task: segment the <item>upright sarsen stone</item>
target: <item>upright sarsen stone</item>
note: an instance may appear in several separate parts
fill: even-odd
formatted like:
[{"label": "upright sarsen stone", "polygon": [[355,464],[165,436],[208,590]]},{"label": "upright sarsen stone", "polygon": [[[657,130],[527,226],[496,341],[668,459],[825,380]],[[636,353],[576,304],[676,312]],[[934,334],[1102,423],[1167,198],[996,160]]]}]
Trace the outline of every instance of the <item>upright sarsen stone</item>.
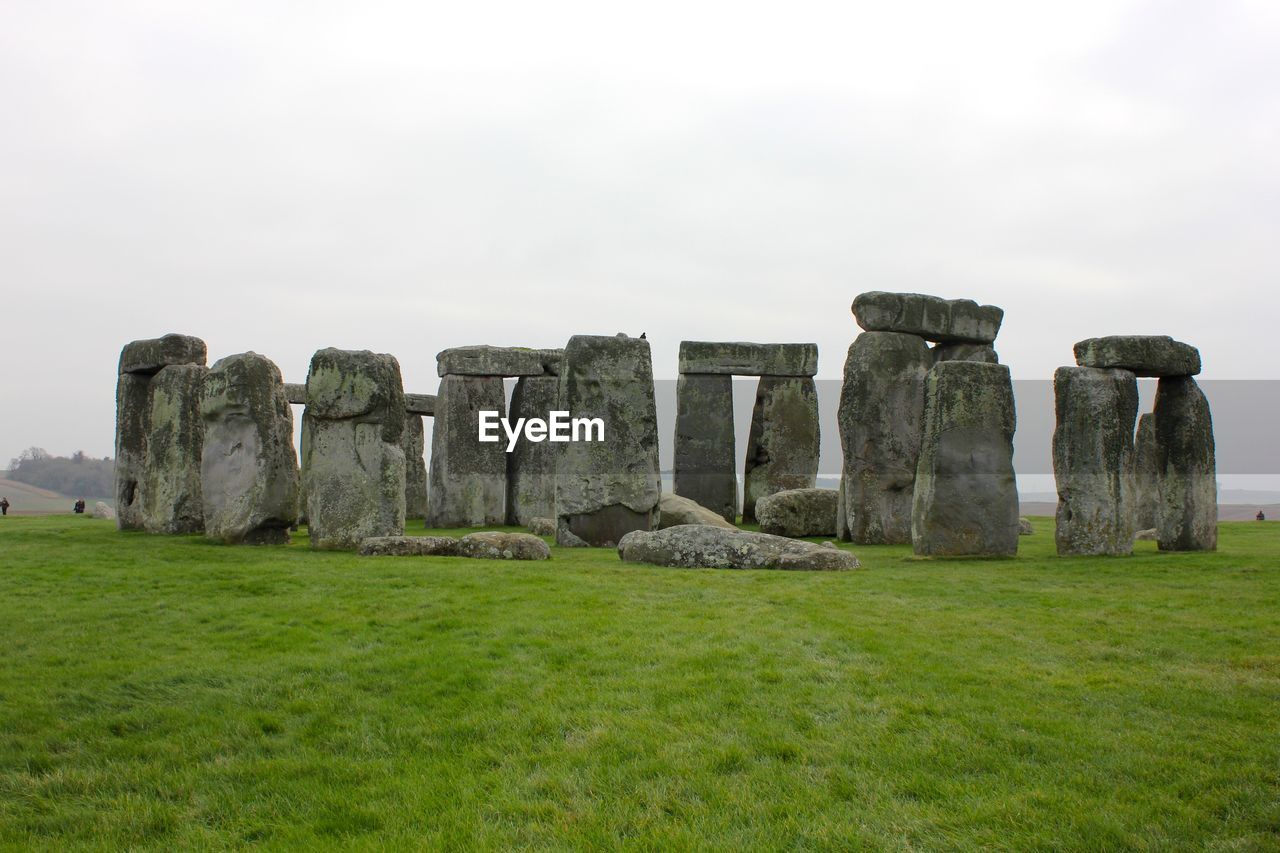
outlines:
[{"label": "upright sarsen stone", "polygon": [[1012,461],[1012,441],[1016,424],[1012,387],[1008,367],[977,362],[951,361],[939,363],[930,370],[925,385],[925,421],[914,492],[912,535],[914,553],[924,556],[1003,556],[1016,554],[1018,542],[1018,497]]},{"label": "upright sarsen stone", "polygon": [[1145,413],[1138,418],[1134,450],[1135,488],[1135,527],[1139,530],[1155,529],[1159,524],[1160,504],[1160,480],[1155,431],[1155,413]]},{"label": "upright sarsen stone", "polygon": [[1156,455],[1160,501],[1157,535],[1158,549],[1168,551],[1216,551],[1217,537],[1217,505],[1215,443],[1209,404],[1193,377],[1161,377],[1157,387],[1154,411]]},{"label": "upright sarsen stone", "polygon": [[755,504],[759,498],[779,491],[814,487],[819,464],[820,434],[816,388],[813,378],[762,376],[758,386],[744,464],[742,517],[745,522],[755,521]]},{"label": "upright sarsen stone", "polygon": [[923,428],[925,378],[935,358],[923,339],[915,335],[890,332],[863,332],[849,348],[837,417],[843,453],[843,465],[837,519],[837,534],[842,540],[870,544],[904,544],[911,541],[913,493]]},{"label": "upright sarsen stone", "polygon": [[1058,495],[1055,538],[1059,555],[1123,555],[1131,553],[1135,529],[1134,494],[1134,424],[1139,399],[1135,374],[1125,370],[1062,366],[1055,373],[1056,426],[1053,437],[1053,463]]},{"label": "upright sarsen stone", "polygon": [[421,414],[407,414],[400,446],[406,457],[406,487],[405,492],[406,518],[419,519],[425,518],[428,507],[428,489],[426,463],[424,458],[425,448],[425,431]]},{"label": "upright sarsen stone", "polygon": [[398,363],[391,355],[323,348],[313,356],[307,379],[307,437],[303,468],[305,473],[309,531],[312,547],[326,549],[355,549],[365,538],[403,535],[405,514],[405,456],[399,445],[405,425],[404,392]]},{"label": "upright sarsen stone", "polygon": [[274,363],[259,354],[250,352],[222,358],[205,374],[201,414],[205,426],[201,462],[201,481],[206,536],[233,544],[283,544],[289,542],[289,529],[297,520],[299,474],[294,446],[292,413],[280,371]]},{"label": "upright sarsen stone", "polygon": [[504,524],[505,520],[506,466],[505,440],[501,426],[495,428],[500,440],[495,442],[479,442],[479,411],[496,411],[501,418],[506,410],[503,379],[499,376],[447,375],[441,379],[436,398],[430,468],[430,493],[427,527],[466,527]]},{"label": "upright sarsen stone", "polygon": [[738,488],[736,472],[732,382],[732,374],[681,374],[677,384],[675,434],[673,464],[673,492],[711,510],[730,522],[737,520]]},{"label": "upright sarsen stone", "polygon": [[[506,524],[528,526],[534,518],[549,518],[555,516],[555,475],[558,447],[549,441],[535,442],[521,438],[506,456]],[[559,378],[553,375],[539,376],[523,376],[518,379],[512,392],[510,419],[531,418],[547,419],[557,405]]]},{"label": "upright sarsen stone", "polygon": [[603,441],[563,442],[556,466],[557,543],[571,546],[607,546],[616,544],[628,531],[656,529],[659,521],[660,479],[656,412],[650,346],[645,339],[578,335],[569,339],[561,366],[557,408],[576,418],[600,418],[604,425]]},{"label": "upright sarsen stone", "polygon": [[164,366],[151,380],[145,472],[141,487],[143,527],[151,533],[194,533],[203,530],[203,504],[200,478],[203,430],[200,408],[206,367],[194,363]]}]

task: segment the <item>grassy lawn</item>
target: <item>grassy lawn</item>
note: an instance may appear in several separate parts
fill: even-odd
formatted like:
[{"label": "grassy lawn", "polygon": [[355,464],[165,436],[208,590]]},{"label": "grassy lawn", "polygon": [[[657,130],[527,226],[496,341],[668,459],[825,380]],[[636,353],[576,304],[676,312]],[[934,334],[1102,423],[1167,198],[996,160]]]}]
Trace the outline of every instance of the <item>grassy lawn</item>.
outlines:
[{"label": "grassy lawn", "polygon": [[302,536],[285,549],[232,548],[188,538],[119,534],[110,522],[67,517],[3,519],[0,530],[0,846],[226,846],[497,847],[1055,849],[1280,849],[1280,524],[1224,523],[1219,553],[1164,555],[1145,542],[1131,559],[1059,559],[1053,555],[1051,520],[1040,519],[1016,561],[913,561],[907,547],[855,547],[866,570],[846,573],[696,571],[621,564],[611,549],[555,549],[549,563],[510,563],[444,558],[367,558],[309,551]]}]

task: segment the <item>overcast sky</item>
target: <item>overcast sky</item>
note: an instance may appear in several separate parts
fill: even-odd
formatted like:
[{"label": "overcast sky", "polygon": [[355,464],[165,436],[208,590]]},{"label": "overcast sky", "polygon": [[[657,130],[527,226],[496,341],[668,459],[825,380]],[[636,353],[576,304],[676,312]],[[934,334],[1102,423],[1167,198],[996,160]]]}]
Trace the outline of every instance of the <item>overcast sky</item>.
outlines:
[{"label": "overcast sky", "polygon": [[914,290],[1001,304],[1007,315],[997,347],[1017,378],[1047,378],[1080,338],[1111,333],[1168,333],[1201,347],[1207,378],[1278,378],[1274,347],[1280,297],[1280,8],[1273,0],[1151,3],[1097,2],[702,3],[500,2],[444,3],[6,2],[0,8],[0,465],[31,444],[56,453],[112,454],[116,357],[123,342],[175,331],[205,338],[212,359],[251,348],[276,360],[290,381],[303,381],[311,352],[325,345],[390,352],[400,358],[408,391],[434,393],[436,351],[469,343],[560,347],[572,333],[649,332],[658,377],[672,377],[680,339],[818,341],[821,377],[837,378],[856,328],[848,304],[863,289]]}]

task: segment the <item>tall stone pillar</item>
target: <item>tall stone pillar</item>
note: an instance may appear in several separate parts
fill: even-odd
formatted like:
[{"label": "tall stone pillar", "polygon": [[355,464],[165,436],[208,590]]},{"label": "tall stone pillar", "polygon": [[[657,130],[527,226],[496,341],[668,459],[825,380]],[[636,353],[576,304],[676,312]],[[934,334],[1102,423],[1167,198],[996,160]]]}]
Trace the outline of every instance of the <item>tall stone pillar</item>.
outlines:
[{"label": "tall stone pillar", "polygon": [[[526,526],[535,518],[555,518],[555,475],[558,447],[549,441],[532,442],[522,438],[506,456],[507,468],[506,491],[506,524]],[[559,378],[556,374],[542,376],[522,376],[517,381],[512,394],[510,418],[514,421],[532,418],[546,419],[557,406]]]},{"label": "tall stone pillar", "polygon": [[673,492],[715,512],[731,522],[737,519],[738,487],[736,474],[732,374],[682,374],[678,378],[673,469]]},{"label": "tall stone pillar", "polygon": [[744,521],[755,521],[755,505],[759,498],[782,490],[815,487],[819,461],[820,434],[816,388],[812,377],[763,375],[759,380],[744,465],[742,517]]}]

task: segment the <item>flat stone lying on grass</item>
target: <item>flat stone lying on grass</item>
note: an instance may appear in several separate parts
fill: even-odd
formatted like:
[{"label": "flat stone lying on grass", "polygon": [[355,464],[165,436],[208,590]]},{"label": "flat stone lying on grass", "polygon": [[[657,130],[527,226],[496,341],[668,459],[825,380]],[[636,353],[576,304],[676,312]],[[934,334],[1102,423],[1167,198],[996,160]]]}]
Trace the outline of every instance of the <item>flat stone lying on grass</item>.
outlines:
[{"label": "flat stone lying on grass", "polygon": [[113,520],[117,517],[115,511],[106,503],[102,501],[96,501],[91,512],[93,518],[98,519],[104,519]]},{"label": "flat stone lying on grass", "polygon": [[360,543],[359,554],[363,556],[457,556],[459,552],[459,541],[456,537],[440,536],[386,536],[367,538]]},{"label": "flat stone lying on grass", "polygon": [[537,536],[555,536],[556,532],[556,522],[554,518],[547,517],[532,518],[527,526],[530,533]]},{"label": "flat stone lying on grass", "polygon": [[704,525],[682,525],[658,531],[634,531],[625,535],[618,545],[619,556],[624,561],[674,567],[697,568],[811,570],[844,570],[860,568],[857,558],[850,552],[769,534],[725,529]]},{"label": "flat stone lying on grass", "polygon": [[660,517],[658,528],[662,529],[687,524],[702,524],[728,529],[737,529],[736,526],[727,521],[718,513],[682,496],[667,493],[662,495],[659,503]]},{"label": "flat stone lying on grass", "polygon": [[884,331],[914,334],[931,341],[947,343],[956,342],[992,344],[997,336],[1003,317],[1003,310],[996,306],[980,305],[969,299],[949,300],[925,294],[872,291],[860,294],[855,298],[852,309],[859,326],[868,331]]},{"label": "flat stone lying on grass", "polygon": [[1201,359],[1197,348],[1167,336],[1112,336],[1088,339],[1075,343],[1074,351],[1077,364],[1084,367],[1124,369],[1145,377],[1189,376],[1198,374],[1201,369]]},{"label": "flat stone lying on grass", "polygon": [[835,535],[839,494],[836,490],[813,488],[786,490],[762,497],[757,503],[756,512],[762,533],[791,537]]},{"label": "flat stone lying on grass", "polygon": [[468,534],[459,540],[459,555],[464,557],[486,559],[531,560],[545,560],[551,558],[548,544],[537,536],[526,533],[484,531]]}]

